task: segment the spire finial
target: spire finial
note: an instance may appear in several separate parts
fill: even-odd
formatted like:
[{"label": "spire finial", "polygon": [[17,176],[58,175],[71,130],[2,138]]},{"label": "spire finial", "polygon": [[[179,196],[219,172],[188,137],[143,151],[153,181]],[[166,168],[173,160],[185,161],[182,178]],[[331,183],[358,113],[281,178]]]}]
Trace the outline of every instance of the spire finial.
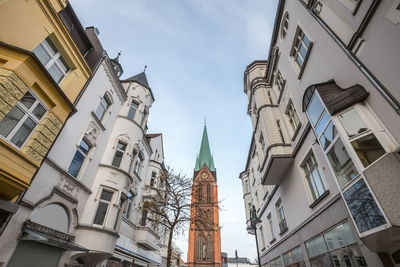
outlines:
[{"label": "spire finial", "polygon": [[206,127],[206,117],[204,117],[204,124]]},{"label": "spire finial", "polygon": [[119,62],[119,58],[121,54],[121,51],[119,51],[116,58],[115,57],[114,61]]},{"label": "spire finial", "polygon": [[143,72],[145,72],[147,68],[147,64],[146,66],[145,64]]}]

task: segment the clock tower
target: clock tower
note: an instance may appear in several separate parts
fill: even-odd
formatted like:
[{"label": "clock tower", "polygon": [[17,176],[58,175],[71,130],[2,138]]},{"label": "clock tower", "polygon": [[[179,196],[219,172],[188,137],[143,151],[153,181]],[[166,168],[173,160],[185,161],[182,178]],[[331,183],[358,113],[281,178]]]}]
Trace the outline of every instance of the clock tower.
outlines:
[{"label": "clock tower", "polygon": [[203,133],[200,150],[196,160],[194,171],[193,179],[191,205],[191,218],[190,222],[187,267],[202,267],[221,266],[221,246],[219,222],[218,195],[216,172],[212,155],[210,149],[207,132],[206,125],[204,125]]}]

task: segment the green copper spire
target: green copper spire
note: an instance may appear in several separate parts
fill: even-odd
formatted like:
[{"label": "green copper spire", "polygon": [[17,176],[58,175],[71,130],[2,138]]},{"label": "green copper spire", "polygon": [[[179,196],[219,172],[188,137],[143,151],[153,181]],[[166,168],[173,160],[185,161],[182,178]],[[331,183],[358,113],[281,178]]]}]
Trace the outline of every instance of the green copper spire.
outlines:
[{"label": "green copper spire", "polygon": [[212,155],[211,154],[208,138],[207,130],[205,124],[204,127],[200,151],[196,159],[195,170],[196,171],[200,171],[201,167],[202,168],[205,163],[210,171],[215,171],[215,167]]}]

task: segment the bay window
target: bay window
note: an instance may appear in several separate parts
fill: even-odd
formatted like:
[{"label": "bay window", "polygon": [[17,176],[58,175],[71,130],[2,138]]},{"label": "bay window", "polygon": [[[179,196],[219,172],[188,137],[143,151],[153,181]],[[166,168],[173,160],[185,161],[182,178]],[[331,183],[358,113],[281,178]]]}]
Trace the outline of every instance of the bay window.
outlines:
[{"label": "bay window", "polygon": [[23,147],[22,146],[37,126],[41,121],[47,111],[46,107],[42,104],[38,97],[31,91],[27,91],[23,97],[17,103],[11,110],[0,122],[0,135],[13,144],[19,148]]},{"label": "bay window", "polygon": [[305,94],[303,105],[322,149],[329,163],[330,168],[336,178],[337,183],[345,202],[359,233],[363,234],[368,231],[373,230],[388,223],[378,205],[363,176],[362,170],[370,165],[375,161],[386,153],[386,152],[374,133],[360,114],[357,105],[345,110],[338,114],[332,117],[322,100],[320,94],[315,90],[311,93],[308,89]]}]

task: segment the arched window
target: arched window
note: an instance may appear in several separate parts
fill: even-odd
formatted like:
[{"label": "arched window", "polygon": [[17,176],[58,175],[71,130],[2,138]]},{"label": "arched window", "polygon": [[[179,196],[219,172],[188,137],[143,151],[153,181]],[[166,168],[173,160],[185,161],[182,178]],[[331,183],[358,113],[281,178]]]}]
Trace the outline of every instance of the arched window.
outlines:
[{"label": "arched window", "polygon": [[202,240],[199,236],[198,240],[197,249],[197,259],[200,260],[202,259]]},{"label": "arched window", "polygon": [[68,214],[64,208],[61,205],[57,204],[51,204],[39,209],[34,215],[31,220],[34,222],[53,229],[61,232],[68,233],[69,225],[69,218]]},{"label": "arched window", "polygon": [[203,201],[203,197],[202,186],[200,183],[198,186],[198,202],[202,202]]},{"label": "arched window", "polygon": [[211,260],[211,240],[207,240],[207,253],[206,258],[207,260]]},{"label": "arched window", "polygon": [[210,204],[211,200],[211,185],[209,184],[207,184],[207,202],[209,202]]}]

